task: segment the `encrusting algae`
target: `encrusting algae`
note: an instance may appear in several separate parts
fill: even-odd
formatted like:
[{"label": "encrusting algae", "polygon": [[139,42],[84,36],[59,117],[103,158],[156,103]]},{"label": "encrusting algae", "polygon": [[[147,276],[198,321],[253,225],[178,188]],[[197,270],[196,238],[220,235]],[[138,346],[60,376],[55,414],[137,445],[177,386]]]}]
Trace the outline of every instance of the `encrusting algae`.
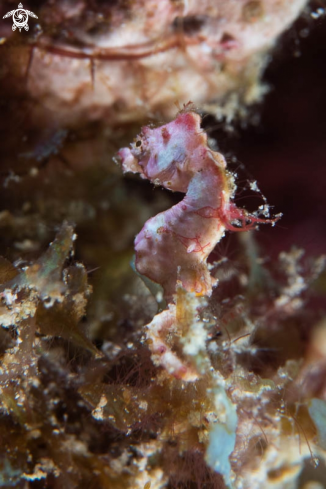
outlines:
[{"label": "encrusting algae", "polygon": [[[243,252],[234,260],[207,261],[209,253],[227,229],[243,231],[261,222],[276,222],[238,208],[233,202],[234,178],[226,171],[224,157],[208,149],[198,114],[185,110],[172,123],[153,129],[145,129],[130,150],[119,151],[124,165],[160,183],[186,192],[186,197],[173,208],[149,220],[136,239],[136,272],[144,275],[126,299],[132,313],[137,298],[154,296],[161,307],[163,290],[167,305],[148,325],[139,315],[128,341],[97,344],[83,325],[87,301],[91,293],[85,268],[79,263],[74,263],[73,244],[77,238],[71,225],[64,223],[50,247],[40,258],[20,267],[12,265],[4,258],[0,260],[2,345],[0,381],[0,433],[11,433],[4,440],[1,487],[26,487],[81,488],[85,487],[145,489],[178,487],[260,489],[295,488],[305,459],[310,457],[314,463],[325,461],[324,434],[325,403],[320,386],[310,381],[326,368],[324,324],[317,325],[305,363],[304,342],[298,333],[306,328],[306,318],[302,317],[309,285],[323,271],[324,259],[304,261],[303,251],[282,252],[279,262],[270,267],[261,260],[251,233],[241,233]],[[147,158],[146,150],[158,137],[161,146],[156,159]],[[151,252],[163,268],[145,263]],[[184,213],[187,224],[181,232],[176,222],[181,222]],[[184,128],[193,132],[192,136],[182,138]],[[156,241],[155,232],[160,226],[165,228]],[[171,152],[164,148],[164,139],[174,148]],[[154,166],[159,162],[165,166],[160,172]],[[318,347],[318,359],[310,353]],[[215,180],[218,184],[214,192],[210,186]],[[172,130],[179,129],[176,140]]]}]

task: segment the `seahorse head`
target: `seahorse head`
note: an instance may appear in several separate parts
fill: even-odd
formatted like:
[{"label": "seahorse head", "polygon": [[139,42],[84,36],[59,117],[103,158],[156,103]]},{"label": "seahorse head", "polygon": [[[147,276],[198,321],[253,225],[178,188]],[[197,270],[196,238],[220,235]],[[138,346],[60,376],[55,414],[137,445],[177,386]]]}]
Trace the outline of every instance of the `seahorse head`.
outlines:
[{"label": "seahorse head", "polygon": [[186,192],[190,181],[200,165],[202,159],[206,157],[205,150],[207,137],[200,127],[200,116],[193,112],[186,112],[179,115],[175,120],[165,125],[155,128],[145,126],[130,147],[121,149],[118,154],[122,162],[124,172],[130,171],[134,173],[140,173],[142,177],[147,179],[156,184],[175,191]]}]

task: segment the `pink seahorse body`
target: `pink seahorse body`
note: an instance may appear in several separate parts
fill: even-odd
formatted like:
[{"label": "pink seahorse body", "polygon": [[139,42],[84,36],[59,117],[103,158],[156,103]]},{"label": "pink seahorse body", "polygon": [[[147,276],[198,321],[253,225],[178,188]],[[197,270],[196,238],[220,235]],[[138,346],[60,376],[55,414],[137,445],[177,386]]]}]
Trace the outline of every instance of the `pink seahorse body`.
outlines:
[{"label": "pink seahorse body", "polygon": [[216,280],[210,275],[207,264],[208,256],[223,236],[226,229],[237,231],[252,229],[256,223],[276,222],[275,220],[261,219],[236,207],[232,200],[235,188],[233,176],[226,171],[226,161],[221,154],[213,151],[208,147],[206,134],[200,127],[201,118],[197,113],[182,111],[172,122],[157,128],[143,127],[141,133],[130,147],[121,149],[118,154],[125,172],[140,173],[141,177],[168,189],[186,194],[183,200],[176,205],[148,220],[135,239],[136,267],[139,272],[162,286],[169,309],[156,316],[148,327],[148,336],[155,363],[164,367],[175,376],[190,380],[197,376],[185,366],[166,344],[166,336],[175,320],[176,309],[173,300],[177,284],[187,291],[202,296],[210,296]]},{"label": "pink seahorse body", "polygon": [[161,127],[155,128],[144,127],[140,135],[130,148],[124,148],[118,153],[122,161],[123,170],[141,174],[142,177],[171,190],[187,193],[182,201],[168,210],[148,220],[135,240],[136,268],[142,274],[162,285],[168,302],[175,292],[177,280],[180,280],[184,288],[199,295],[209,296],[215,283],[208,270],[206,261],[208,256],[223,236],[226,228],[232,228],[231,221],[240,220],[244,226],[233,230],[246,230],[251,228],[254,223],[271,221],[251,216],[241,209],[237,208],[231,201],[234,189],[233,177],[227,172],[225,158],[219,153],[214,152],[207,146],[207,135],[200,127],[201,116],[193,112],[183,112],[173,121]]}]

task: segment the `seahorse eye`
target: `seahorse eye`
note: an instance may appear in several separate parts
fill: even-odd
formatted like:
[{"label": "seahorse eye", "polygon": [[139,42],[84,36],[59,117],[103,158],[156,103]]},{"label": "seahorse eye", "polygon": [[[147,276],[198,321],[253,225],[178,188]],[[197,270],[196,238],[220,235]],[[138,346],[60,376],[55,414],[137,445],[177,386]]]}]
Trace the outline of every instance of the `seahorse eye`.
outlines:
[{"label": "seahorse eye", "polygon": [[140,147],[142,145],[142,141],[140,140],[139,139],[136,143],[136,147]]}]

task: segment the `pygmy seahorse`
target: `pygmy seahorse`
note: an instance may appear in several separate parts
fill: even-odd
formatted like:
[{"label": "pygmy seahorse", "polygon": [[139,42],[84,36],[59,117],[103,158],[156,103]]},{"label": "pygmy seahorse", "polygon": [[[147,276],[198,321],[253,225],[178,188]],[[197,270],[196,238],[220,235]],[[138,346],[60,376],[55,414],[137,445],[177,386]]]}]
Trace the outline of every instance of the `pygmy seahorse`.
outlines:
[{"label": "pygmy seahorse", "polygon": [[148,220],[135,239],[136,271],[162,286],[169,308],[156,316],[147,327],[153,358],[156,364],[163,366],[172,374],[178,377],[191,379],[195,377],[165,342],[166,335],[175,325],[176,311],[173,297],[176,292],[177,284],[186,291],[194,293],[198,296],[210,296],[216,281],[210,274],[207,264],[207,258],[224,235],[225,230],[246,231],[254,228],[257,223],[274,223],[277,219],[262,219],[236,206],[233,200],[236,187],[233,175],[227,171],[225,157],[209,148],[206,134],[200,126],[201,118],[198,114],[185,108],[173,121],[157,128],[143,127],[140,134],[130,148],[122,148],[118,153],[122,163],[123,171],[137,173],[154,183],[170,190],[185,193],[183,200],[169,209]]},{"label": "pygmy seahorse", "polygon": [[141,133],[130,147],[121,149],[118,154],[121,159],[124,172],[140,173],[141,177],[170,190],[181,192],[186,194],[183,200],[169,209],[148,220],[135,240],[136,267],[139,272],[163,287],[166,299],[170,301],[176,289],[177,280],[181,281],[183,288],[199,295],[210,296],[215,280],[210,275],[207,265],[208,256],[223,236],[226,229],[240,231],[252,229],[256,223],[274,222],[274,220],[261,219],[239,208],[232,202],[235,186],[233,175],[226,170],[226,162],[222,154],[213,151],[208,147],[206,134],[200,127],[201,117],[195,112],[181,112],[174,121],[157,128],[143,127]]}]

